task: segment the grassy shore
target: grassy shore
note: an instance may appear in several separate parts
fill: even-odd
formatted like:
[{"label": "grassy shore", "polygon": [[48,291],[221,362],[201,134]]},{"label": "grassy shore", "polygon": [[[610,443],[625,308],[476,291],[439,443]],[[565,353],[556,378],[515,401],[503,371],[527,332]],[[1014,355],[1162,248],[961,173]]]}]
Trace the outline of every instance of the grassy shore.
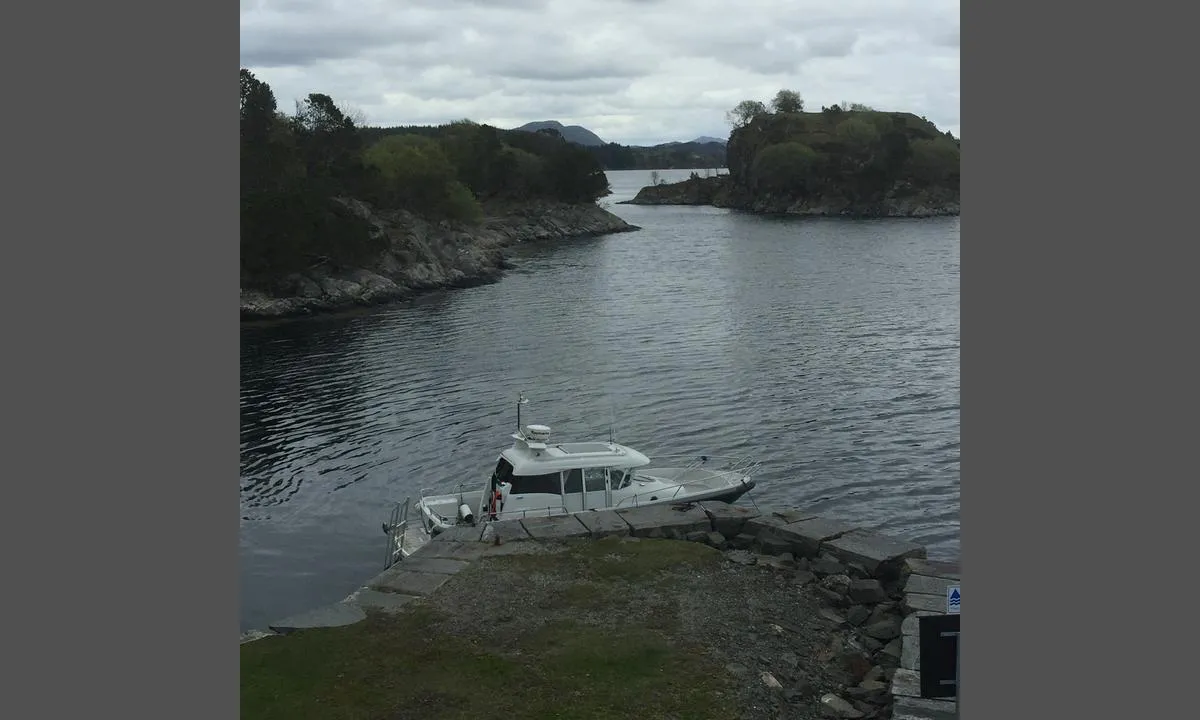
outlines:
[{"label": "grassy shore", "polygon": [[361,719],[512,718],[607,719],[623,717],[697,719],[738,717],[736,680],[693,634],[680,601],[698,581],[721,571],[722,553],[700,544],[668,540],[633,542],[611,539],[566,544],[561,551],[488,558],[472,564],[428,600],[416,602],[397,615],[371,614],[366,621],[346,627],[309,630],[248,643],[241,647],[241,716],[244,720]]}]

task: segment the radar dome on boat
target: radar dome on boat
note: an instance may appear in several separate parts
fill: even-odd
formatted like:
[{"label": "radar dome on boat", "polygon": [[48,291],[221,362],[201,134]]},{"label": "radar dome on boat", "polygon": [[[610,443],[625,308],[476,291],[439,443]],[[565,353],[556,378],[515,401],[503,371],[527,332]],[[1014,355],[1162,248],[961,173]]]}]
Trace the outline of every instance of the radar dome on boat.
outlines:
[{"label": "radar dome on boat", "polygon": [[539,424],[531,424],[526,426],[525,433],[527,439],[534,442],[547,442],[550,436],[551,430],[550,426]]}]

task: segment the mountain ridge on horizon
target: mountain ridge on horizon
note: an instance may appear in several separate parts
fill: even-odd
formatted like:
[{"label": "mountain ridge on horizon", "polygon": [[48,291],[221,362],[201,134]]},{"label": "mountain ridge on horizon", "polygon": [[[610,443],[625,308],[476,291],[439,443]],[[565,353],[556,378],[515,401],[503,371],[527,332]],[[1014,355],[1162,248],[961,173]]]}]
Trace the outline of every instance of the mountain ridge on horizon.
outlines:
[{"label": "mountain ridge on horizon", "polygon": [[[552,129],[558,132],[566,141],[587,147],[597,147],[612,144],[622,144],[607,142],[589,129],[580,125],[566,125],[556,120],[542,120],[529,122],[512,129],[517,131],[536,132],[545,129]],[[713,136],[702,135],[691,140],[685,141],[672,141],[650,145],[629,145],[625,147],[648,148],[658,148],[667,146],[693,144],[703,145],[713,143],[725,146],[727,141]]]}]

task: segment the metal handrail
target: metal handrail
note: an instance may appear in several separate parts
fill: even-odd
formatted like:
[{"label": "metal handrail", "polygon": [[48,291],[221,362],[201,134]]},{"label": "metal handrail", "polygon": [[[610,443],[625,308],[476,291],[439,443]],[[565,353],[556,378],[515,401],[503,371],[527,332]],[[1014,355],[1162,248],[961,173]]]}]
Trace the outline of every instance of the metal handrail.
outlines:
[{"label": "metal handrail", "polygon": [[726,470],[738,472],[749,473],[755,471],[761,467],[761,462],[756,460],[749,456],[680,455],[656,455],[651,458],[651,464],[637,469],[652,470],[659,460],[680,460],[687,459],[693,461],[684,467],[690,468],[713,464],[727,464]]},{"label": "metal handrail", "polygon": [[389,522],[385,528],[385,533],[387,537],[387,552],[384,566],[385,570],[394,565],[398,556],[403,556],[404,552],[408,525],[408,513],[412,497],[408,497],[402,502],[395,503],[390,514]]}]

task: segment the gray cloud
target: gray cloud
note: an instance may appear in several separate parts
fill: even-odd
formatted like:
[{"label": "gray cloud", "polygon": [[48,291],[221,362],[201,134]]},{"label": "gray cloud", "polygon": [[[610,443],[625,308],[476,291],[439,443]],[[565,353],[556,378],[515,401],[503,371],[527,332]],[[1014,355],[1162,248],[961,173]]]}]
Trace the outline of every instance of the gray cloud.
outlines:
[{"label": "gray cloud", "polygon": [[508,127],[532,120],[553,119],[587,126],[606,139],[626,143],[646,143],[728,133],[723,112],[743,98],[768,100],[781,86],[799,90],[811,108],[846,100],[920,114],[959,135],[959,12],[956,0],[744,0],[734,7],[725,0],[405,0],[241,0],[242,63],[272,85],[283,109],[310,92],[322,92],[362,110],[371,124],[384,125],[443,122],[464,117]]}]

